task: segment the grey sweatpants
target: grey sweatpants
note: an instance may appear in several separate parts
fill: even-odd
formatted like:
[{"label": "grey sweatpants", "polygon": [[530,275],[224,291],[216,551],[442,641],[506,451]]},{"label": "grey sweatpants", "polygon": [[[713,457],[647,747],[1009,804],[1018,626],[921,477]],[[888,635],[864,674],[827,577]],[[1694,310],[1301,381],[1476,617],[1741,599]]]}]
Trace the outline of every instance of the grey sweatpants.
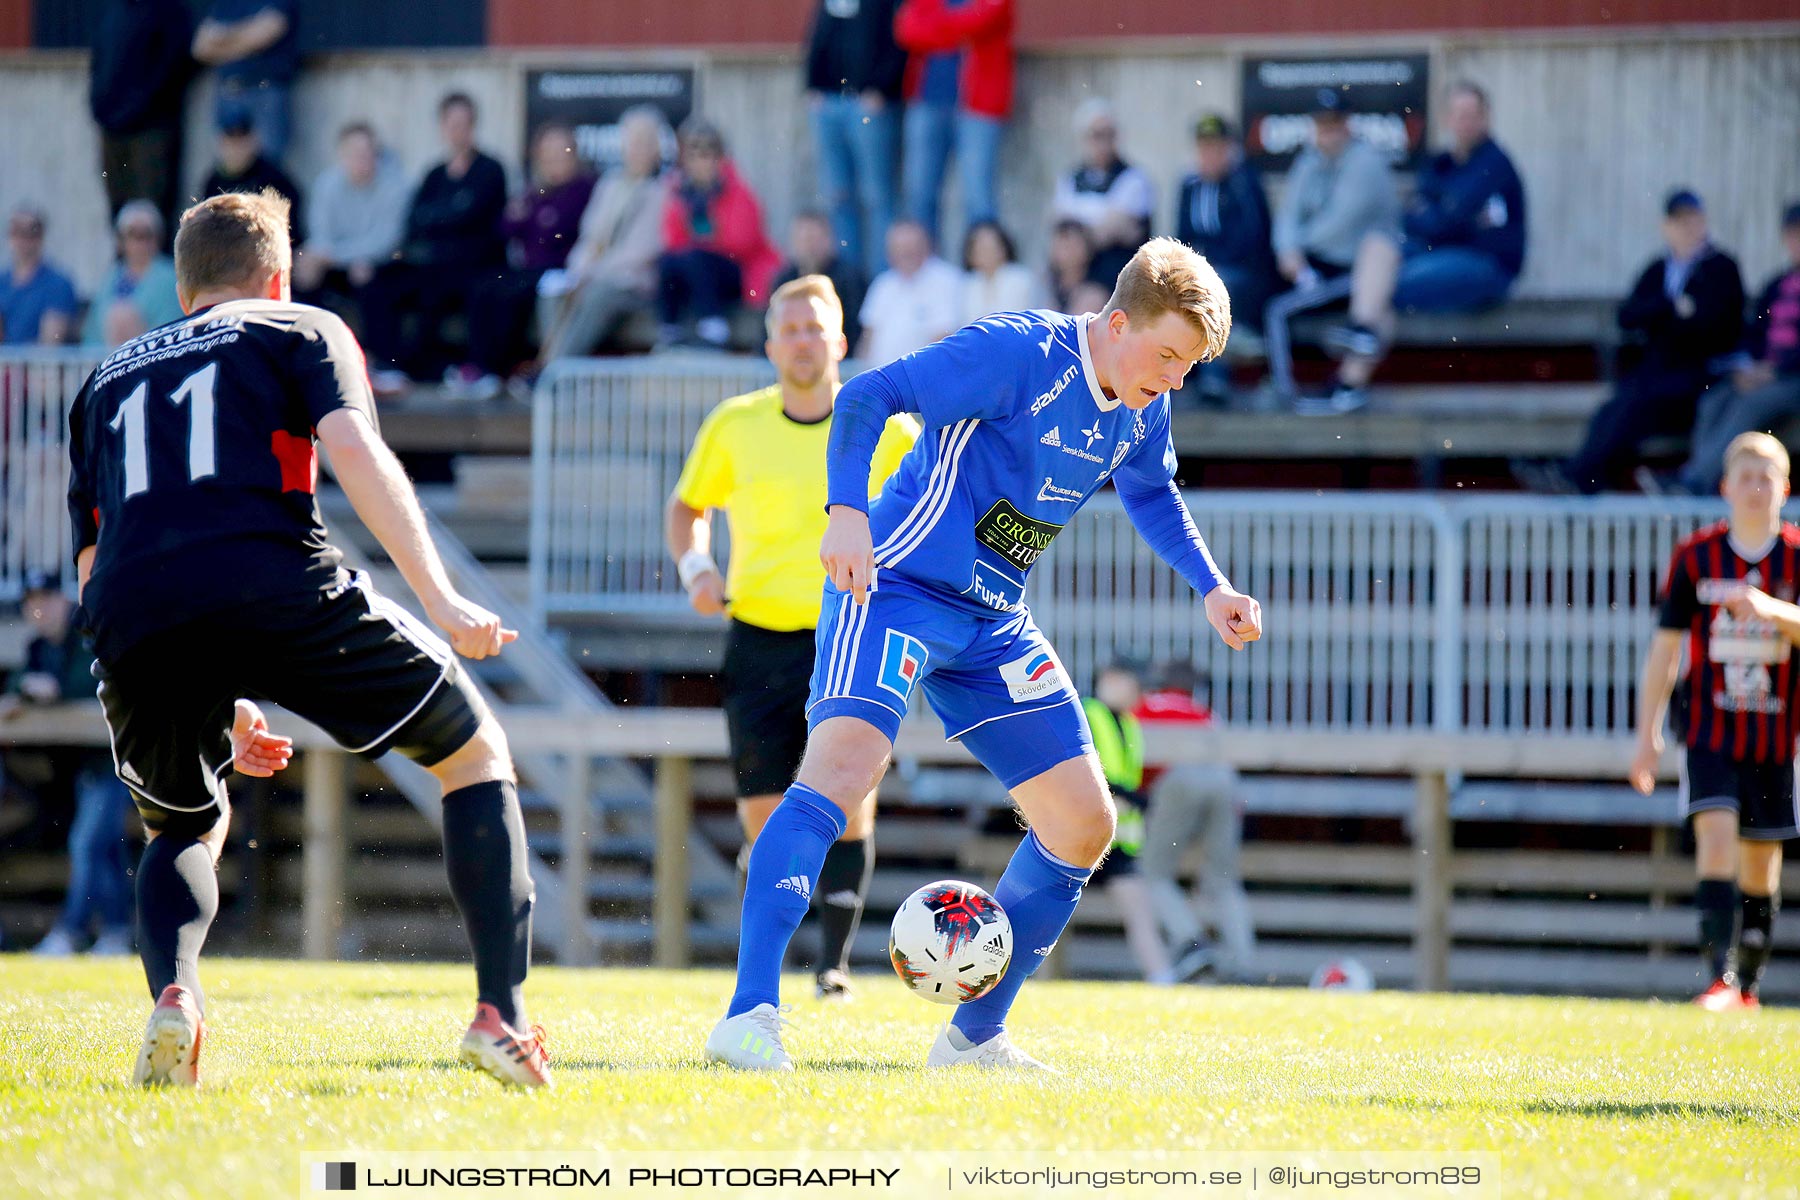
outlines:
[{"label": "grey sweatpants", "polygon": [[1237,804],[1238,774],[1231,767],[1192,765],[1172,768],[1157,781],[1150,794],[1140,868],[1146,880],[1159,921],[1175,949],[1203,938],[1204,927],[1194,902],[1179,884],[1179,868],[1189,844],[1197,840],[1202,848],[1202,865],[1196,891],[1209,910],[1217,934],[1218,966],[1222,975],[1242,978],[1250,973],[1255,952],[1255,934],[1240,871],[1242,816]]}]

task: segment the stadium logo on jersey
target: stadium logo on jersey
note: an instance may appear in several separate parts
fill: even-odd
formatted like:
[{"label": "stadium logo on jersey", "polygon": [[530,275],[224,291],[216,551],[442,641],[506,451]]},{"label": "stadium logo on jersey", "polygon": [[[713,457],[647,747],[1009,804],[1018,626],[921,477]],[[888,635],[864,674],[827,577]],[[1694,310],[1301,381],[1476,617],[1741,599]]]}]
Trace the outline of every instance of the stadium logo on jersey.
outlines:
[{"label": "stadium logo on jersey", "polygon": [[928,655],[926,648],[919,640],[896,630],[887,630],[883,664],[877,681],[880,687],[898,696],[903,703],[909,701],[911,693],[921,677]]},{"label": "stadium logo on jersey", "polygon": [[1022,607],[1022,588],[1020,584],[1006,577],[987,564],[977,560],[973,569],[971,586],[964,592],[985,606],[1002,611],[1015,611]]},{"label": "stadium logo on jersey", "polygon": [[1037,497],[1038,501],[1051,501],[1067,503],[1080,503],[1085,497],[1082,492],[1056,486],[1051,477],[1046,477]]},{"label": "stadium logo on jersey", "polygon": [[1000,674],[1014,703],[1021,703],[1058,692],[1066,688],[1061,666],[1046,647],[1038,646],[1021,658],[1001,665]]},{"label": "stadium logo on jersey", "polygon": [[1048,391],[1039,395],[1033,402],[1030,409],[1031,415],[1035,416],[1058,398],[1080,371],[1080,365],[1072,363],[1067,367],[1058,380]]},{"label": "stadium logo on jersey", "polygon": [[1040,437],[1040,443],[1047,446],[1058,448],[1064,448],[1060,435],[1060,427],[1052,427],[1049,431]]},{"label": "stadium logo on jersey", "polygon": [[978,542],[1002,554],[1008,562],[1021,568],[1030,568],[1062,529],[1062,525],[1027,517],[1008,501],[1002,498],[996,502],[975,525],[975,535]]}]

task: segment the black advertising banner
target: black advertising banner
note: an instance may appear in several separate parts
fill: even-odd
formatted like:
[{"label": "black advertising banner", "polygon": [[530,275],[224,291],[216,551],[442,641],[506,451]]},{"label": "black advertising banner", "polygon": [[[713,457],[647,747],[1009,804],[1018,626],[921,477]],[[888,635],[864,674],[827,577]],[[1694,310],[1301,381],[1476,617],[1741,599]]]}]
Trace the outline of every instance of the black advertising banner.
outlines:
[{"label": "black advertising banner", "polygon": [[[644,104],[658,109],[674,130],[696,110],[696,72],[692,66],[624,66],[601,68],[535,69],[527,72],[525,114],[527,139],[546,122],[557,120],[574,127],[578,149],[583,158],[604,172],[621,162],[619,119],[626,111]],[[664,148],[666,161],[673,161],[675,147],[672,138]]]},{"label": "black advertising banner", "polygon": [[1242,121],[1247,155],[1264,171],[1284,171],[1297,153],[1311,142],[1312,120],[1322,89],[1337,93],[1344,102],[1354,134],[1386,154],[1395,168],[1414,168],[1424,157],[1428,132],[1429,64],[1426,54],[1370,54],[1321,57],[1248,57],[1242,64]]}]

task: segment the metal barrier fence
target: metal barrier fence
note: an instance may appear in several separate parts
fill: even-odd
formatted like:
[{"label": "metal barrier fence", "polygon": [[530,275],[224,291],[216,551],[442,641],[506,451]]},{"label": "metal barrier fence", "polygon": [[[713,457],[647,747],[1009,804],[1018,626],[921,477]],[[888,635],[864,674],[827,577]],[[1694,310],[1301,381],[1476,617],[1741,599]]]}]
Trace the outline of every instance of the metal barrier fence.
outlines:
[{"label": "metal barrier fence", "polygon": [[98,359],[90,350],[12,349],[0,358],[0,600],[17,600],[27,574],[38,570],[68,575],[70,540],[66,498],[68,473],[66,445],[69,408]]},{"label": "metal barrier fence", "polygon": [[[1262,601],[1271,637],[1251,654],[1233,654],[1216,641],[1186,587],[1143,545],[1111,494],[1094,499],[1039,563],[1030,593],[1035,614],[1081,682],[1112,657],[1191,661],[1211,675],[1215,705],[1224,720],[1243,725],[1338,729],[1607,734],[1629,730],[1636,671],[1653,626],[1654,594],[1676,540],[1724,512],[1718,501],[1634,498],[1440,497],[1417,493],[1190,492],[1197,522],[1233,583]],[[738,363],[653,361],[565,363],[539,387],[535,412],[531,574],[535,614],[681,614],[686,611],[663,548],[662,507],[702,418],[721,398],[768,382],[767,369]]]}]

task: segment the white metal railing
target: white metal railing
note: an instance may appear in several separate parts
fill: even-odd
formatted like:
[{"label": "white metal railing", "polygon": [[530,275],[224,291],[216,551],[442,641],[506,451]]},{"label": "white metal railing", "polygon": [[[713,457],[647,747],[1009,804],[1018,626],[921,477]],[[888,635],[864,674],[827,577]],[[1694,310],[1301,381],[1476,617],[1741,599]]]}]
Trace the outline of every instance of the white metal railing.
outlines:
[{"label": "white metal railing", "polygon": [[98,358],[92,351],[19,348],[0,354],[0,601],[17,599],[27,574],[38,571],[66,574],[71,552],[66,500],[68,472],[66,445],[69,409]]},{"label": "white metal railing", "polygon": [[[1195,518],[1234,584],[1262,601],[1271,637],[1251,654],[1233,654],[1217,642],[1186,587],[1143,545],[1111,494],[1095,498],[1039,563],[1030,593],[1034,611],[1080,681],[1112,657],[1192,661],[1212,677],[1214,702],[1224,719],[1241,725],[1341,729],[1609,734],[1630,728],[1636,671],[1653,626],[1654,594],[1676,539],[1724,513],[1718,500],[1431,495],[1417,493],[1190,492]],[[531,569],[534,612],[663,615],[678,621],[686,613],[662,545],[661,509],[702,418],[721,398],[768,382],[764,364],[642,360],[565,364],[538,389],[535,420]]]}]

